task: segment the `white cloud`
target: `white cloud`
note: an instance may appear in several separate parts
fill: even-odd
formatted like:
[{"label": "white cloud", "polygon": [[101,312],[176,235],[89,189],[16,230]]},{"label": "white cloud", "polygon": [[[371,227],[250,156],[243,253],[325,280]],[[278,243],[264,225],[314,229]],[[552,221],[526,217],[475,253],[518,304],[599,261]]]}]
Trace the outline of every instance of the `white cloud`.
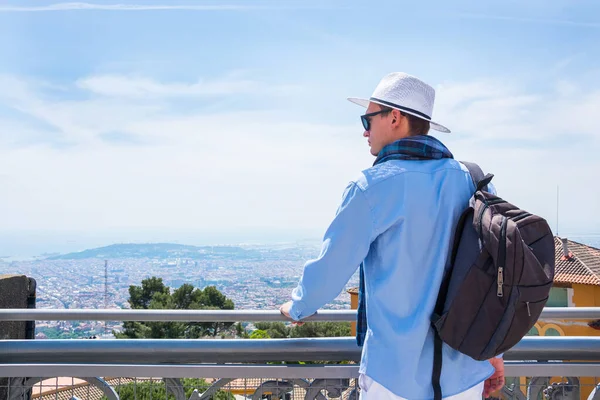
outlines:
[{"label": "white cloud", "polygon": [[541,147],[556,146],[556,141],[562,138],[566,141],[567,137],[596,141],[600,138],[600,132],[597,127],[594,111],[600,109],[600,88],[583,87],[574,82],[559,81],[553,87],[545,88],[541,92],[532,94],[516,86],[502,82],[472,82],[465,84],[460,83],[439,85],[437,96],[438,100],[436,118],[458,133],[471,135],[471,140],[513,140],[538,141]]},{"label": "white cloud", "polygon": [[511,94],[514,89],[504,85],[500,85],[495,82],[473,81],[474,82],[446,83],[438,85],[436,91],[437,95],[436,102],[436,108],[441,110],[454,108],[458,106],[462,106],[465,102],[493,98],[502,98]]},{"label": "white cloud", "polygon": [[[176,107],[181,96],[200,101],[209,96],[204,87],[146,79],[142,81],[114,75],[110,85],[97,78],[82,78],[65,89],[4,76],[0,84],[8,90],[0,94],[0,105],[17,109],[20,114],[0,120],[0,167],[4,192],[10,195],[0,197],[0,209],[11,211],[3,218],[4,230],[86,230],[163,229],[167,231],[250,231],[254,229],[310,230],[320,233],[332,217],[346,182],[373,162],[354,119],[343,125],[305,121],[305,115],[269,111],[183,112]],[[488,81],[446,84],[438,89],[437,119],[454,129],[450,136],[438,135],[460,159],[477,161],[486,169],[496,174],[495,182],[502,196],[523,207],[547,217],[554,227],[556,184],[561,184],[561,220],[564,227],[578,233],[600,231],[600,219],[592,207],[600,202],[600,189],[593,183],[600,164],[596,156],[600,136],[593,123],[594,112],[600,108],[600,91],[565,81],[546,93],[528,93],[515,84]],[[107,142],[105,138],[123,133],[144,142],[145,146]],[[54,141],[57,134],[74,146],[59,148],[43,144]],[[586,194],[585,204],[580,203],[582,187]],[[66,90],[69,101],[56,94]],[[225,94],[225,89],[214,90],[213,95]],[[46,141],[39,139],[45,135],[54,135]]]},{"label": "white cloud", "polygon": [[[167,101],[171,95],[165,90],[157,91],[154,98],[116,97],[70,100],[54,100],[27,82],[4,76],[4,81],[15,89],[11,97],[0,98],[5,106],[11,106],[53,128],[74,143],[73,147],[59,148],[41,145],[13,147],[14,137],[0,133],[0,170],[8,172],[3,188],[12,195],[0,198],[0,208],[12,211],[3,221],[4,229],[95,230],[160,227],[203,231],[228,229],[234,231],[254,228],[299,230],[310,229],[320,232],[333,213],[347,182],[371,162],[365,141],[349,141],[342,137],[358,129],[354,122],[350,127],[288,120],[280,113],[267,110],[252,112],[229,112],[205,114],[180,112]],[[101,133],[122,132],[150,143],[147,147],[104,142]],[[29,128],[19,133],[33,134]],[[155,83],[161,88],[169,84]],[[28,126],[24,119],[20,127]],[[39,136],[44,132],[32,130]]]},{"label": "white cloud", "polygon": [[76,10],[80,11],[87,10],[118,11],[142,11],[165,10],[209,11],[230,10],[240,10],[258,8],[254,6],[242,5],[228,5],[224,4],[214,5],[172,5],[168,4],[160,5],[149,5],[105,4],[78,2],[71,2],[67,3],[59,3],[42,6],[14,6],[0,5],[0,12],[37,12],[60,11],[69,11]]},{"label": "white cloud", "polygon": [[[46,93],[47,85],[25,80],[10,76],[0,76],[0,85],[8,89],[0,93],[0,101],[10,108],[17,110],[23,115],[43,123],[50,129],[58,131],[62,140],[78,143],[95,141],[100,133],[117,129],[129,121],[147,117],[160,111],[162,105],[143,102],[127,102],[122,99],[95,98],[91,99],[64,100],[64,93]],[[7,138],[0,136],[0,140]]]},{"label": "white cloud", "polygon": [[228,78],[211,81],[200,81],[193,83],[164,83],[145,77],[117,75],[99,75],[84,78],[77,81],[76,85],[82,89],[88,90],[96,94],[107,96],[122,97],[145,98],[149,96],[156,97],[191,97],[258,93],[275,93],[300,89],[291,85],[283,86],[271,86],[255,80],[232,78]]},{"label": "white cloud", "polygon": [[[187,132],[197,133],[200,127],[207,129],[215,124],[217,129],[223,129],[222,119],[228,120],[228,129],[236,129],[236,123],[240,124],[240,130],[245,129],[245,124],[250,123],[241,112],[231,116],[214,114],[208,117],[201,117],[177,112],[176,105],[171,109],[170,105],[179,98],[196,98],[200,101],[208,99],[214,100],[215,96],[247,95],[258,94],[262,96],[278,96],[298,93],[299,89],[291,85],[270,86],[257,81],[243,80],[236,77],[194,84],[172,83],[165,83],[145,78],[130,78],[118,75],[85,77],[76,81],[74,86],[82,90],[74,92],[78,95],[77,99],[64,100],[64,93],[73,94],[70,90],[76,88],[57,88],[45,83],[20,79],[15,76],[0,76],[0,86],[7,89],[0,93],[0,102],[4,102],[7,106],[42,122],[49,127],[59,132],[63,140],[76,143],[96,143],[102,133],[119,132],[138,133],[136,126],[148,122],[152,128],[139,132],[146,140],[169,141],[186,136]],[[262,116],[255,112],[254,117],[269,120],[272,116]],[[187,129],[176,129],[172,128],[184,124]],[[7,140],[6,135],[0,139]]]},{"label": "white cloud", "polygon": [[537,24],[557,25],[577,27],[588,28],[600,28],[600,23],[596,22],[592,22],[560,19],[544,18],[535,18],[511,16],[492,15],[488,14],[464,13],[459,13],[458,16],[462,18],[485,20],[495,20],[513,22]]},{"label": "white cloud", "polygon": [[[580,233],[600,232],[600,216],[595,209],[595,205],[600,204],[600,187],[591,183],[598,179],[594,177],[600,169],[600,160],[596,155],[600,148],[600,131],[597,126],[595,114],[600,110],[600,87],[584,87],[575,82],[558,82],[554,86],[532,94],[511,83],[489,81],[446,84],[439,87],[436,119],[450,127],[454,131],[447,139],[457,158],[479,162],[485,168],[496,175],[494,179],[501,195],[522,207],[546,217],[554,230],[556,221],[556,197],[557,185],[561,188],[560,210],[561,232]],[[585,191],[585,201],[581,201]]]},{"label": "white cloud", "polygon": [[267,5],[240,3],[234,4],[207,4],[201,5],[181,4],[106,4],[82,2],[68,2],[66,3],[59,3],[40,6],[24,6],[0,5],[0,12],[47,12],[70,11],[120,11],[122,12],[143,11],[234,11],[276,9],[324,9],[329,8],[327,4],[318,3],[310,4],[304,2],[293,4],[271,4]]}]

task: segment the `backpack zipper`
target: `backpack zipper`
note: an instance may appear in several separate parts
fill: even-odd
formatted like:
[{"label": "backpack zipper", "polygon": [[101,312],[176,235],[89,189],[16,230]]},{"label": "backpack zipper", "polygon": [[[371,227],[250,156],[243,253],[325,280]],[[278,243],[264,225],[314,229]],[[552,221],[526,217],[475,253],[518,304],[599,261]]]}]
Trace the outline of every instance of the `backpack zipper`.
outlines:
[{"label": "backpack zipper", "polygon": [[503,297],[503,267],[499,267],[498,270],[498,274],[497,281],[498,279],[497,292],[497,297]]},{"label": "backpack zipper", "polygon": [[508,219],[505,217],[503,217],[499,241],[499,263],[497,279],[497,297],[503,297],[503,286],[504,282],[503,277],[504,269],[506,261],[506,232]]}]

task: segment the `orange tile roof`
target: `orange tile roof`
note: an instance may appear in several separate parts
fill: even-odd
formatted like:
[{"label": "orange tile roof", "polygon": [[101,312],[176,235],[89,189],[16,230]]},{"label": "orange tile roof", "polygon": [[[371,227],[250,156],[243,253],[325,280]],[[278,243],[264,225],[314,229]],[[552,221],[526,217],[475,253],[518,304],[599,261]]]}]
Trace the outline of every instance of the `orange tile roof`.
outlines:
[{"label": "orange tile roof", "polygon": [[593,247],[569,240],[567,240],[568,248],[573,257],[567,258],[564,257],[562,242],[560,238],[555,237],[555,258],[556,262],[554,284],[583,284],[600,286],[600,250]]}]

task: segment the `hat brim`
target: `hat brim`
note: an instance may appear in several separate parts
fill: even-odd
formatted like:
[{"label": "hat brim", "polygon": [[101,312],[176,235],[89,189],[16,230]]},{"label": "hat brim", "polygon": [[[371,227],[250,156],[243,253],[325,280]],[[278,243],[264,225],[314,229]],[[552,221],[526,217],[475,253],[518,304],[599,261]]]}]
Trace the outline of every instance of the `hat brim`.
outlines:
[{"label": "hat brim", "polygon": [[[380,102],[368,99],[351,97],[347,99],[353,103],[363,107],[367,108],[371,102],[383,105],[387,107],[390,107],[389,105],[381,103]],[[425,119],[430,123],[430,128],[441,132],[448,133],[452,133],[449,129],[442,125],[433,121]],[[422,117],[413,113],[403,110],[399,110],[412,115],[419,118],[424,119]]]}]

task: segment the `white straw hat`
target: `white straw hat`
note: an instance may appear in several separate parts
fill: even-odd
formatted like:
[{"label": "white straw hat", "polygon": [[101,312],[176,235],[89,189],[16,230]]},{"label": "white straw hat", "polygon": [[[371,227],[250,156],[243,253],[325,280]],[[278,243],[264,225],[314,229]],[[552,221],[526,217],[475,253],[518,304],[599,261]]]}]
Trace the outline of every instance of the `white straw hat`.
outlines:
[{"label": "white straw hat", "polygon": [[348,98],[348,100],[366,108],[370,102],[393,108],[412,115],[430,122],[431,128],[442,132],[450,133],[449,129],[431,120],[435,98],[435,90],[430,86],[416,77],[400,72],[394,72],[385,76],[379,83],[375,89],[370,99],[356,98]]}]

